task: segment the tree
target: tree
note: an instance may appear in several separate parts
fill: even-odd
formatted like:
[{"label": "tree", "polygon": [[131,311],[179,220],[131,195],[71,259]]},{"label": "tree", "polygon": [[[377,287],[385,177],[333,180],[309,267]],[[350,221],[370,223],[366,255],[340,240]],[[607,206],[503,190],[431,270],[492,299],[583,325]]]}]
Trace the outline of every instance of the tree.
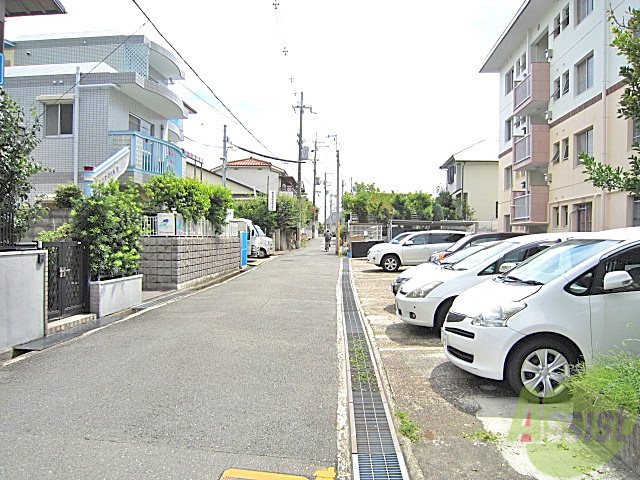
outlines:
[{"label": "tree", "polygon": [[231,191],[226,187],[214,185],[216,186],[208,186],[208,192],[210,207],[206,214],[206,218],[213,224],[216,231],[220,232],[224,224],[228,209],[232,208],[233,202]]},{"label": "tree", "polygon": [[37,219],[41,218],[47,211],[41,204],[41,199],[30,200],[30,195],[34,188],[30,180],[33,175],[46,169],[42,164],[32,159],[31,154],[39,142],[38,135],[40,125],[36,114],[32,111],[34,119],[31,123],[26,122],[25,114],[21,107],[16,103],[0,87],[0,223],[4,223],[9,226],[9,234],[8,243],[13,243],[19,239]]},{"label": "tree", "polygon": [[173,172],[167,172],[160,176],[154,176],[149,182],[146,187],[148,196],[152,205],[161,208],[165,208],[180,214],[187,220],[194,220],[205,218],[210,208],[210,196],[208,186],[199,180],[194,178],[177,178]]},{"label": "tree", "polygon": [[73,237],[86,245],[89,251],[89,265],[92,279],[97,280],[131,275],[137,272],[140,260],[141,208],[135,200],[135,191],[129,187],[123,190],[115,179],[106,184],[98,182],[93,185],[93,194],[75,202],[72,214]]},{"label": "tree", "polygon": [[55,203],[58,208],[72,208],[75,201],[79,200],[83,197],[83,193],[81,189],[77,186],[73,184],[68,184],[66,185],[61,185],[56,188],[54,192],[55,196]]},{"label": "tree", "polygon": [[[627,86],[621,97],[618,112],[620,118],[631,119],[635,122],[640,121],[640,38],[636,35],[640,27],[640,10],[629,8],[628,12],[630,17],[626,22],[617,20],[611,11],[609,19],[612,23],[612,31],[614,36],[611,46],[616,47],[619,55],[625,55],[628,64],[621,66],[619,71],[620,75]],[[629,157],[630,169],[625,171],[622,167],[613,167],[597,161],[592,157],[582,154],[581,158],[585,167],[583,172],[586,176],[585,181],[589,181],[596,187],[605,189],[609,191],[627,191],[640,196],[640,160],[635,153]],[[634,144],[633,151],[640,151],[640,146]]]}]

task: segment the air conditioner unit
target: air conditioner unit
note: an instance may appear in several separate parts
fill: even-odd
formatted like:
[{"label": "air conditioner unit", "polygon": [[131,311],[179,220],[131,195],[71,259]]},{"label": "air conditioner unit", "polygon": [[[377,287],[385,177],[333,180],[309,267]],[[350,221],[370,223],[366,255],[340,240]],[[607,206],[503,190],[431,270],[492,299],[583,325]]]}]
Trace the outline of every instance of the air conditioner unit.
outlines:
[{"label": "air conditioner unit", "polygon": [[548,61],[549,60],[553,57],[553,49],[546,49],[545,52],[545,57]]},{"label": "air conditioner unit", "polygon": [[545,110],[544,115],[545,120],[550,121],[548,122],[552,121],[552,111],[546,111]]}]

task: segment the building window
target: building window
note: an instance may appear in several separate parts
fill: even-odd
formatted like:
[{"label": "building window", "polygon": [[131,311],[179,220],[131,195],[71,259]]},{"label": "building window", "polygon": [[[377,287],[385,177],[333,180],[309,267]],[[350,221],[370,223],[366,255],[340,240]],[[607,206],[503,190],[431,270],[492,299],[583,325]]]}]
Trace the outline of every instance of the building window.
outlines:
[{"label": "building window", "polygon": [[577,0],[576,9],[577,21],[576,19],[577,24],[581,23],[593,10],[594,3],[593,0]]},{"label": "building window", "polygon": [[561,93],[561,82],[560,77],[559,77],[554,80],[553,85],[553,89],[552,98],[556,101],[560,99]]},{"label": "building window", "polygon": [[512,168],[511,166],[504,168],[504,190],[508,190],[512,188]]},{"label": "building window", "polygon": [[562,17],[562,25],[563,29],[565,29],[569,26],[570,20],[570,8],[567,4],[563,10]]},{"label": "building window", "polygon": [[580,157],[581,154],[585,154],[591,157],[593,156],[593,128],[590,128],[576,135],[576,161],[577,165],[582,164],[582,160]]},{"label": "building window", "polygon": [[640,196],[637,196],[632,198],[632,226],[640,226]]},{"label": "building window", "polygon": [[505,129],[504,134],[505,142],[508,142],[512,140],[513,130],[513,118],[509,118],[509,119],[505,121]]},{"label": "building window", "polygon": [[447,183],[449,184],[453,184],[455,179],[455,167],[448,167],[447,170]]},{"label": "building window", "polygon": [[592,232],[592,206],[591,201],[587,203],[577,204],[576,209],[577,221],[576,230],[580,232]]},{"label": "building window", "polygon": [[511,232],[512,230],[511,221],[511,216],[509,215],[504,215],[504,231],[507,232]]},{"label": "building window", "polygon": [[552,216],[553,226],[555,227],[559,227],[560,223],[560,207],[553,207],[552,210]]},{"label": "building window", "polygon": [[566,228],[569,224],[569,210],[568,205],[560,206],[561,210],[560,225]]},{"label": "building window", "polygon": [[51,104],[45,106],[45,136],[54,136],[73,135],[73,104]]},{"label": "building window", "polygon": [[512,68],[506,73],[505,78],[505,95],[509,94],[513,89],[514,85],[514,69]]},{"label": "building window", "polygon": [[567,70],[562,76],[562,94],[564,95],[568,93],[569,93],[570,86],[570,82],[569,71]]},{"label": "building window", "polygon": [[635,147],[640,145],[640,120],[636,119],[633,121],[632,130],[632,138],[631,147]]},{"label": "building window", "polygon": [[133,131],[137,131],[145,135],[154,136],[154,125],[149,122],[145,120],[130,114],[129,117],[129,130]]},{"label": "building window", "polygon": [[556,142],[555,144],[554,142],[552,154],[551,163],[557,163],[559,162],[560,154],[560,142]]},{"label": "building window", "polygon": [[580,94],[593,86],[594,76],[594,57],[592,52],[586,58],[576,65],[576,76],[575,80],[576,84],[576,94]]},{"label": "building window", "polygon": [[553,33],[554,38],[558,36],[560,34],[561,30],[561,25],[562,19],[561,21],[561,16],[560,14],[556,16],[554,20]]},{"label": "building window", "polygon": [[562,140],[561,148],[562,156],[562,160],[568,160],[569,158],[569,140],[570,139],[566,138]]}]

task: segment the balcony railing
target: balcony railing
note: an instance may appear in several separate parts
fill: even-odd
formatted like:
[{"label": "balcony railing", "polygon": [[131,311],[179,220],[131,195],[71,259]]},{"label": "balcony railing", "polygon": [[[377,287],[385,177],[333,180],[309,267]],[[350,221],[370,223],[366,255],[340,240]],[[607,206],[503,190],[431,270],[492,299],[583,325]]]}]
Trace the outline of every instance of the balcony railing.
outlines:
[{"label": "balcony railing", "polygon": [[516,164],[527,159],[531,156],[531,136],[532,135],[528,134],[514,141],[514,163]]},{"label": "balcony railing", "polygon": [[514,91],[514,108],[517,108],[529,98],[531,97],[531,84],[532,76],[533,75],[529,74],[520,82],[515,86]]},{"label": "balcony railing", "polygon": [[513,201],[514,209],[513,219],[516,220],[528,219],[530,216],[530,202],[531,194],[527,194],[523,195],[514,197]]},{"label": "balcony railing", "polygon": [[177,177],[182,177],[182,150],[172,143],[135,131],[115,131],[109,133],[113,138],[113,147],[114,151],[120,150],[124,147],[129,146],[131,155],[130,160],[129,170],[134,170],[146,174],[151,174],[160,175],[168,171],[174,171]]}]

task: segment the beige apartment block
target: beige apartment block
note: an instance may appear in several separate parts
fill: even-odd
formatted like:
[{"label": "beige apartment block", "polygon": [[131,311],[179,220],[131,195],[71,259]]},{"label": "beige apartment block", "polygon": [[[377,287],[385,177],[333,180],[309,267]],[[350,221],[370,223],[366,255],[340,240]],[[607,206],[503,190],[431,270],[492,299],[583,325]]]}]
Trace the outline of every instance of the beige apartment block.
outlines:
[{"label": "beige apartment block", "polygon": [[596,188],[587,181],[578,154],[586,153],[607,164],[629,168],[628,159],[632,152],[632,145],[640,140],[640,131],[631,121],[618,118],[619,101],[624,89],[618,69],[626,62],[610,44],[613,37],[608,16],[610,8],[619,20],[623,20],[629,7],[640,8],[640,1],[572,0],[561,1],[541,0],[534,2],[529,0],[524,2],[490,53],[480,72],[500,74],[498,208],[499,229],[530,232],[559,231],[597,231],[605,229],[640,225],[640,199],[625,192],[609,192]]},{"label": "beige apartment block", "polygon": [[447,174],[446,189],[454,199],[464,199],[473,210],[473,216],[467,220],[475,220],[479,222],[479,229],[491,231],[495,230],[499,227],[496,215],[496,194],[498,186],[498,159],[486,159],[483,149],[471,149],[451,156],[446,162],[441,165],[440,169],[445,170]]}]

